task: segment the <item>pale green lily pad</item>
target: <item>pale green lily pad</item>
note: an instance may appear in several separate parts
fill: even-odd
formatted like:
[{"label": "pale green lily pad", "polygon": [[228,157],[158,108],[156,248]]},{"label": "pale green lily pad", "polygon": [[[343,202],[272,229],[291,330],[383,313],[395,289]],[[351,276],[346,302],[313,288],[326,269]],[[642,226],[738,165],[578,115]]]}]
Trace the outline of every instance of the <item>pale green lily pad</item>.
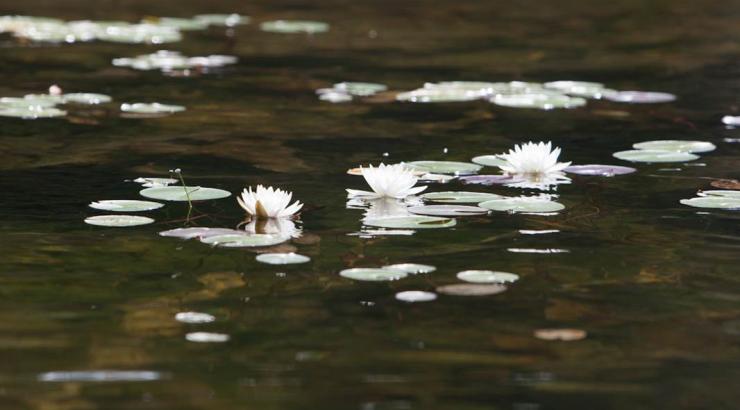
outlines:
[{"label": "pale green lily pad", "polygon": [[53,118],[66,116],[67,115],[66,111],[51,107],[50,108],[44,107],[28,107],[24,108],[18,107],[4,107],[0,104],[0,116],[27,119]]},{"label": "pale green lily pad", "polygon": [[504,198],[504,197],[496,194],[479,192],[459,191],[448,191],[444,192],[432,192],[421,195],[422,200],[444,203],[474,203],[476,204],[490,200]]},{"label": "pale green lily pad", "polygon": [[90,203],[89,206],[92,208],[102,210],[118,212],[138,212],[158,209],[164,206],[163,204],[157,202],[133,200],[104,200]]},{"label": "pale green lily pad", "polygon": [[736,190],[707,190],[699,192],[698,196],[716,196],[728,198],[733,198],[740,199],[740,191]]},{"label": "pale green lily pad", "polygon": [[350,279],[362,281],[394,281],[404,278],[409,275],[405,272],[399,270],[376,268],[353,268],[342,270],[339,274],[341,276]]},{"label": "pale green lily pad", "polygon": [[504,292],[508,289],[500,284],[476,284],[467,283],[463,284],[454,284],[441,286],[436,289],[438,293],[455,296],[487,296],[499,294]]},{"label": "pale green lily pad", "polygon": [[370,218],[363,219],[364,225],[392,229],[423,229],[446,228],[456,226],[456,220],[451,218],[436,217],[417,215],[413,215],[409,216],[398,216]]},{"label": "pale green lily pad", "polygon": [[170,178],[148,177],[140,177],[133,180],[133,182],[141,184],[146,187],[165,186],[174,184],[179,182],[178,180]]},{"label": "pale green lily pad", "polygon": [[36,99],[13,97],[2,97],[0,100],[0,109],[14,108],[23,109],[29,109],[29,107],[40,108],[52,108],[61,103],[61,101],[54,101],[46,99]]},{"label": "pale green lily pad", "polygon": [[395,96],[397,101],[420,103],[435,103],[458,102],[463,102],[477,100],[484,96],[478,91],[472,91],[467,89],[453,88],[424,88],[406,92],[400,93]]},{"label": "pale green lily pad", "polygon": [[601,98],[606,93],[614,92],[614,90],[605,89],[603,84],[594,82],[574,81],[556,81],[552,82],[544,83],[544,87],[550,89],[557,90],[563,93],[574,96],[590,98]]},{"label": "pale green lily pad", "polygon": [[735,198],[723,196],[706,196],[700,197],[679,200],[681,204],[693,207],[702,208],[725,209],[740,209],[740,198]]},{"label": "pale green lily pad", "polygon": [[483,202],[478,205],[479,207],[496,211],[501,211],[521,213],[545,213],[556,212],[564,209],[566,207],[563,204],[553,201],[536,197],[512,197],[508,198],[496,199]]},{"label": "pale green lily pad", "polygon": [[209,23],[200,19],[194,18],[190,19],[184,18],[162,17],[156,20],[156,24],[163,27],[170,27],[179,30],[190,31],[199,30],[203,30],[208,27]]},{"label": "pale green lily pad", "polygon": [[475,283],[511,283],[516,281],[519,279],[519,275],[511,273],[486,270],[468,270],[457,273],[457,278],[466,282]]},{"label": "pale green lily pad", "polygon": [[432,292],[420,291],[405,291],[396,293],[395,297],[397,300],[409,303],[425,302],[432,301],[437,299],[437,295]]},{"label": "pale green lily pad", "polygon": [[329,31],[329,24],[324,22],[314,21],[292,20],[278,20],[274,21],[270,21],[260,24],[260,28],[262,31],[279,33],[309,33],[307,34],[321,33]]},{"label": "pale green lily pad", "polygon": [[633,162],[662,163],[673,162],[683,162],[696,160],[700,157],[691,153],[674,151],[656,150],[649,150],[640,149],[636,150],[629,150],[617,152],[613,154],[614,157],[623,160]]},{"label": "pale green lily pad", "polygon": [[274,265],[298,264],[310,262],[311,258],[310,257],[294,253],[267,253],[258,255],[255,259],[259,262]]},{"label": "pale green lily pad", "polygon": [[409,274],[424,274],[434,272],[436,269],[436,267],[429,265],[410,263],[402,263],[398,264],[395,264],[382,267],[386,269],[400,270]]},{"label": "pale green lily pad", "polygon": [[224,190],[212,188],[208,188],[197,186],[190,186],[186,187],[180,186],[165,186],[163,187],[153,187],[145,189],[139,192],[142,196],[153,199],[169,201],[195,201],[219,199],[225,198],[231,196],[230,192]]},{"label": "pale green lily pad", "polygon": [[473,163],[485,166],[496,167],[508,165],[508,162],[497,155],[483,155],[472,158]]},{"label": "pale green lily pad", "polygon": [[86,218],[84,222],[91,225],[107,227],[128,227],[144,225],[153,223],[154,219],[142,216],[124,215],[100,215]]},{"label": "pale green lily pad", "polygon": [[417,171],[436,174],[444,174],[467,175],[474,174],[481,170],[483,166],[471,163],[450,161],[412,161],[414,162],[405,163],[406,166]]},{"label": "pale green lily pad", "polygon": [[414,206],[407,208],[408,212],[419,215],[436,216],[446,217],[465,216],[486,215],[490,210],[474,206],[466,205],[458,205],[460,204],[452,205],[447,204],[445,205],[426,205]]},{"label": "pale green lily pad", "polygon": [[693,153],[700,153],[712,151],[716,149],[716,146],[710,142],[704,141],[693,141],[671,140],[655,140],[653,141],[648,141],[634,144],[633,148],[641,150],[656,150]]},{"label": "pale green lily pad", "polygon": [[514,108],[530,108],[547,110],[561,108],[576,108],[586,105],[586,100],[579,97],[571,97],[563,94],[547,93],[529,93],[527,94],[499,94],[490,99],[490,102],[500,106],[504,106]]},{"label": "pale green lily pad", "polygon": [[94,93],[71,93],[62,95],[63,103],[73,103],[93,105],[107,103],[113,100],[111,97],[107,95]]},{"label": "pale green lily pad", "polygon": [[244,24],[248,24],[250,21],[250,17],[237,14],[201,14],[193,17],[195,20],[203,22],[209,25],[232,27],[237,25]]},{"label": "pale green lily pad", "polygon": [[369,96],[387,90],[387,86],[380,84],[376,83],[358,82],[343,82],[341,83],[334,84],[334,89],[351,95],[358,96]]},{"label": "pale green lily pad", "polygon": [[266,234],[248,234],[233,234],[219,235],[203,237],[201,240],[202,243],[228,248],[249,247],[260,247],[276,245],[287,241],[289,237],[280,235]]},{"label": "pale green lily pad", "polygon": [[142,114],[150,114],[173,113],[181,112],[187,110],[184,106],[154,103],[122,103],[120,109],[122,112]]}]

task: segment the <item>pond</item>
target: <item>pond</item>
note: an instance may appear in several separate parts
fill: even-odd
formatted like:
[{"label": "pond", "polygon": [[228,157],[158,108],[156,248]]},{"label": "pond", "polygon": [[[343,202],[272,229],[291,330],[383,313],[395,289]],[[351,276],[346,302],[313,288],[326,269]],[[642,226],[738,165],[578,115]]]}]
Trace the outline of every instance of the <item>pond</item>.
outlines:
[{"label": "pond", "polygon": [[[740,115],[740,17],[736,1],[624,0],[589,5],[579,1],[540,2],[287,0],[29,1],[0,3],[0,14],[123,22],[230,12],[251,18],[223,26],[176,19],[160,20],[176,28],[107,32],[90,41],[52,43],[0,32],[0,98],[49,93],[87,93],[66,104],[38,102],[37,119],[0,116],[0,327],[0,405],[12,409],[514,409],[735,408],[740,354],[740,214],[729,200],[697,196],[700,190],[738,190],[740,147],[740,130],[722,117]],[[417,161],[465,162],[470,176],[421,183],[430,192],[471,191],[477,194],[432,194],[448,202],[413,203],[414,221],[377,218],[405,204],[382,202],[369,211],[363,199],[348,201],[346,189],[369,189],[354,167]],[[635,168],[633,173],[610,167],[611,176],[566,174],[567,181],[544,190],[503,180],[497,166],[469,167],[473,157],[487,162],[527,141],[544,141],[562,149],[559,161]],[[536,87],[535,96],[475,98],[460,88],[408,93],[430,83],[457,81],[541,83],[566,80],[596,82],[611,90],[649,92],[568,98]],[[249,223],[235,198],[245,188],[261,185],[283,188],[304,204],[299,219]],[[171,192],[154,183],[142,197],[140,177],[165,178],[214,190]],[[183,239],[179,228],[217,228],[215,240]],[[542,208],[506,197],[551,195]],[[119,206],[137,218],[97,218]],[[131,43],[127,36],[146,36],[164,44]],[[268,229],[288,230],[289,238],[275,242]],[[658,140],[699,141],[694,144],[663,143],[635,144]],[[246,229],[251,239],[233,238],[233,229]]]}]

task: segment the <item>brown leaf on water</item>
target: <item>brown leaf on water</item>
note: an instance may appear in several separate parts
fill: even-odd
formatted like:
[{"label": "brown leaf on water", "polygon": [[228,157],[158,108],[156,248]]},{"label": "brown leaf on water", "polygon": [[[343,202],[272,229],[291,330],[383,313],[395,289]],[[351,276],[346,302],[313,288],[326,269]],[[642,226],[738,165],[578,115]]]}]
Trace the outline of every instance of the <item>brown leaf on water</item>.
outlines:
[{"label": "brown leaf on water", "polygon": [[717,179],[710,183],[711,186],[716,188],[728,190],[740,190],[740,181],[736,180],[726,179]]}]

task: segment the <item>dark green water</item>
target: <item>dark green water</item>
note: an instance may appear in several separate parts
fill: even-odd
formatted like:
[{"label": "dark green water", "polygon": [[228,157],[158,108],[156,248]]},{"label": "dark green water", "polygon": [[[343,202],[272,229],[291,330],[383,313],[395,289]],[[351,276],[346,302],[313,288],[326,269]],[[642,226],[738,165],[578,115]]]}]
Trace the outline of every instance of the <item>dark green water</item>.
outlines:
[{"label": "dark green water", "polygon": [[[124,119],[106,108],[87,110],[69,119],[36,120],[0,119],[0,407],[10,409],[559,409],[737,409],[740,368],[740,213],[727,211],[698,212],[677,202],[709,187],[710,178],[738,178],[740,144],[726,142],[740,133],[720,126],[719,117],[740,111],[740,3],[733,1],[502,2],[441,1],[50,1],[0,2],[0,14],[134,21],[143,16],[187,16],[207,12],[237,12],[261,21],[277,18],[319,19],[333,24],[331,32],[311,37],[262,33],[251,23],[228,38],[222,30],[188,33],[183,41],[163,47],[194,55],[217,53],[238,55],[240,64],[210,75],[180,78],[111,67],[111,58],[154,52],[156,47],[101,43],[58,46],[20,45],[8,36],[0,38],[0,96],[41,92],[54,82],[68,91],[102,92],[122,101],[157,101],[188,106],[187,112],[160,119]],[[362,181],[344,172],[361,163],[426,159],[467,161],[475,155],[501,152],[526,139],[551,140],[563,149],[562,160],[628,165],[610,156],[636,142],[655,139],[710,140],[719,147],[696,162],[706,166],[638,165],[638,173],[614,178],[578,177],[558,191],[567,210],[550,217],[497,214],[460,220],[455,229],[419,232],[413,236],[364,239],[346,235],[360,228],[361,211],[345,209],[345,187],[362,188]],[[303,215],[304,239],[282,246],[313,257],[311,264],[276,268],[257,263],[252,251],[213,249],[197,242],[158,237],[157,232],[183,225],[187,206],[175,204],[150,214],[158,223],[138,228],[109,229],[86,226],[81,220],[96,213],[86,205],[100,199],[137,199],[138,185],[123,181],[140,176],[163,176],[179,166],[190,183],[236,191],[260,183],[285,187],[308,205]],[[584,109],[547,111],[505,109],[483,102],[429,105],[390,103],[319,103],[313,90],[341,81],[374,81],[402,91],[440,80],[545,81],[562,79],[600,81],[613,88],[665,91],[680,97],[671,104],[633,105],[591,101]],[[517,272],[523,278],[501,295],[476,298],[442,296],[434,302],[408,305],[394,300],[395,292],[456,283],[455,273],[469,268]],[[403,262],[435,264],[437,272],[379,285],[340,278],[340,269]],[[49,383],[37,380],[44,372],[73,370],[147,370],[161,372],[161,381]],[[244,216],[232,198],[197,205],[195,225],[235,227]],[[547,342],[532,337],[536,328],[573,327],[589,332],[582,342]],[[175,322],[174,313],[191,310],[212,313],[219,320],[204,326]],[[229,343],[198,344],[184,340],[192,330],[228,333]],[[557,254],[512,253],[509,248],[561,248],[570,252]],[[519,229],[560,229],[556,235],[520,235]],[[479,189],[513,196],[520,191],[497,187]],[[455,183],[433,189],[464,189]]]}]

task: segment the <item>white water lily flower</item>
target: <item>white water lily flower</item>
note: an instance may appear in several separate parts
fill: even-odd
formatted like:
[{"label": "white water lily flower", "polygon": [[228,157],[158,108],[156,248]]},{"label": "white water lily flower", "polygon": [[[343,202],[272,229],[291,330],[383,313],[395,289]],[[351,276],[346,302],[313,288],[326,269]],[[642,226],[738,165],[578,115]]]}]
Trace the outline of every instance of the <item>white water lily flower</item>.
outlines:
[{"label": "white water lily flower", "polygon": [[257,218],[290,218],[300,210],[304,205],[296,200],[291,206],[289,204],[292,198],[292,193],[271,187],[266,188],[259,184],[254,192],[251,187],[245,188],[240,197],[237,197],[237,201],[242,208],[251,216]]},{"label": "white water lily flower", "polygon": [[507,153],[499,155],[507,163],[499,166],[503,171],[511,175],[532,176],[544,175],[559,172],[570,165],[570,162],[562,163],[557,162],[561,149],[557,147],[553,150],[551,142],[546,143],[542,142],[537,143],[530,142],[520,145],[515,145],[515,148]]},{"label": "white water lily flower", "polygon": [[425,190],[427,186],[414,187],[418,180],[413,171],[403,164],[387,165],[381,163],[377,168],[371,165],[367,168],[360,167],[361,173],[374,192],[346,189],[350,197],[355,197],[380,198],[384,197],[400,199],[417,194]]}]

